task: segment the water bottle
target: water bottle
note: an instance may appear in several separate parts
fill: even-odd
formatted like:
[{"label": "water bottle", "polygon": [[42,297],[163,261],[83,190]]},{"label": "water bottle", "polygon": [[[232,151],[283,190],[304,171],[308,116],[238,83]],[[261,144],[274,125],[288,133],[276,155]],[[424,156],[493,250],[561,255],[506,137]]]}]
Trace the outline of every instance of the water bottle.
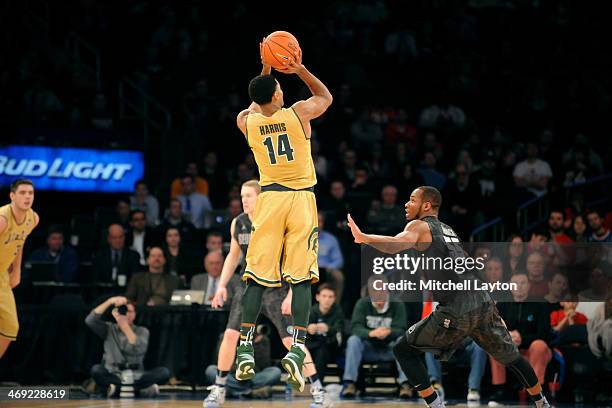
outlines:
[{"label": "water bottle", "polygon": [[285,389],[285,400],[289,401],[292,400],[292,387],[287,381]]},{"label": "water bottle", "polygon": [[132,398],[135,396],[134,381],[134,372],[130,369],[121,371],[121,380],[122,384],[120,392],[120,398]]}]

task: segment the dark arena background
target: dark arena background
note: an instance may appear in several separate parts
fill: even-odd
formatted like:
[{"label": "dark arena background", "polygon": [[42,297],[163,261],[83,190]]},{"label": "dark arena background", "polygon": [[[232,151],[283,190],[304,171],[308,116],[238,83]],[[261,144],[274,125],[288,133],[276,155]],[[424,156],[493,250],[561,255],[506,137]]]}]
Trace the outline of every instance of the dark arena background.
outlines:
[{"label": "dark arena background", "polygon": [[[401,377],[390,347],[407,329],[427,316],[433,305],[425,293],[387,303],[380,318],[371,319],[363,255],[347,224],[348,212],[366,233],[397,235],[406,225],[404,206],[417,186],[435,186],[443,196],[439,219],[453,228],[467,249],[488,258],[481,279],[513,282],[526,275],[530,302],[519,302],[514,291],[499,308],[519,349],[535,369],[547,400],[554,406],[612,406],[612,136],[612,28],[604,2],[569,0],[342,0],[325,2],[185,1],[3,0],[0,4],[0,207],[10,203],[10,185],[19,178],[31,179],[35,190],[33,208],[41,219],[23,246],[20,284],[13,288],[20,332],[0,360],[0,407],[200,407],[211,390],[231,300],[222,308],[211,308],[223,261],[231,249],[231,220],[242,212],[241,185],[260,176],[254,157],[235,119],[249,104],[248,83],[262,71],[258,43],[274,30],[290,31],[299,41],[305,66],[329,88],[334,102],[322,116],[312,121],[311,147],[317,181],[319,283],[313,285],[308,341],[327,400],[317,406],[307,384],[303,393],[290,389],[280,363],[286,351],[271,320],[261,316],[256,331],[259,382],[231,384],[223,406],[268,407],[393,406],[426,404]],[[428,374],[447,405],[534,405],[515,377],[471,341],[446,363],[426,356]],[[272,71],[284,91],[285,108],[312,95],[298,76]],[[128,344],[116,296],[128,297],[136,342]],[[121,386],[103,384],[103,352],[116,357]],[[137,354],[154,381],[141,390],[131,385],[143,372],[127,363]],[[375,319],[390,321],[393,336],[368,341]],[[318,308],[324,292],[333,297],[330,318]],[[236,274],[228,286],[229,297],[244,289]],[[11,299],[3,293],[0,304],[4,310]],[[114,349],[107,336],[120,336]],[[317,323],[332,330],[323,336]],[[0,257],[12,255],[0,247]]]}]

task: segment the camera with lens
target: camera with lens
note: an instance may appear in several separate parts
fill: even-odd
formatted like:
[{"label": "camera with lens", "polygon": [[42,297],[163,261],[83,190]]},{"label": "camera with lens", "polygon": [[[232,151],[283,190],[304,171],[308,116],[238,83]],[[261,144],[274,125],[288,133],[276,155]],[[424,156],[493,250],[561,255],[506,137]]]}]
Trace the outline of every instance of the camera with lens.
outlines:
[{"label": "camera with lens", "polygon": [[127,315],[128,309],[127,305],[122,305],[117,308],[120,315]]}]

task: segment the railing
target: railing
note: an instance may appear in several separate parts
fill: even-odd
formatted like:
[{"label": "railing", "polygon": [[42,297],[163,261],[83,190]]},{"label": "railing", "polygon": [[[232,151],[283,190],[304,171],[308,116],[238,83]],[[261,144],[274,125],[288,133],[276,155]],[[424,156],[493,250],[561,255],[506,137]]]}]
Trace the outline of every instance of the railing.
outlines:
[{"label": "railing", "polygon": [[100,51],[83,39],[76,32],[72,32],[65,38],[65,47],[68,54],[75,66],[75,68],[88,74],[95,80],[96,87],[97,91],[101,89],[101,64]]},{"label": "railing", "polygon": [[502,218],[501,217],[497,217],[474,229],[470,236],[470,242],[479,241],[484,241],[497,242],[505,240],[505,230],[506,228]]},{"label": "railing", "polygon": [[168,142],[167,137],[172,125],[172,118],[170,112],[164,106],[151,96],[130,78],[124,77],[119,83],[118,87],[119,97],[119,109],[120,119],[124,120],[127,119],[142,121],[143,141],[146,159],[153,159],[150,161],[157,161],[160,165],[150,169],[157,174],[148,174],[148,177],[155,176],[155,178],[159,177],[158,181],[164,182],[168,179],[169,153],[166,147]]},{"label": "railing", "polygon": [[[582,181],[573,183],[565,186],[566,192],[565,197],[566,203],[570,203],[572,194],[577,190],[581,190],[584,192],[590,193],[593,197],[586,197],[585,204],[588,208],[598,207],[612,199],[610,192],[612,188],[612,173],[601,175]],[[600,183],[600,186],[594,186],[595,183]]]},{"label": "railing", "polygon": [[[532,198],[519,206],[516,215],[516,223],[518,230],[523,233],[531,230],[543,222],[548,215],[549,209],[549,201],[545,198],[549,197],[545,193],[544,195]],[[535,221],[528,222],[533,219]]]}]

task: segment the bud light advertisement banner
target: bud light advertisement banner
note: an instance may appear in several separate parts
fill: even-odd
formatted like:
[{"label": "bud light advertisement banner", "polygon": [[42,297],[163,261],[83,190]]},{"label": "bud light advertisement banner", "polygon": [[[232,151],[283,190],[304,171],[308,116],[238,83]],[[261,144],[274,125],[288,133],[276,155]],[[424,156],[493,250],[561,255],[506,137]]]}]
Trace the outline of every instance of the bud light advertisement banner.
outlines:
[{"label": "bud light advertisement banner", "polygon": [[0,187],[7,188],[15,179],[22,178],[32,179],[36,189],[45,190],[116,193],[133,191],[134,183],[144,176],[144,160],[142,152],[134,151],[123,151],[103,150],[84,148],[63,148],[35,146],[14,145],[6,147],[0,147]]}]

